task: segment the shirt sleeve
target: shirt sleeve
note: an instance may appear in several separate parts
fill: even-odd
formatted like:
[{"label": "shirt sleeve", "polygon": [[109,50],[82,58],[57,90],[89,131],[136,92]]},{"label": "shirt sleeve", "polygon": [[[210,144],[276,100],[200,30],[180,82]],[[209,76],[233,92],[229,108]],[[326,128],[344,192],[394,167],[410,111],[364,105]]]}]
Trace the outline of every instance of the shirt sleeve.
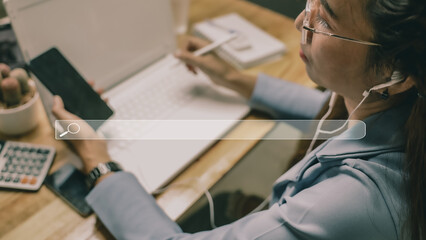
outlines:
[{"label": "shirt sleeve", "polygon": [[283,80],[274,78],[263,74],[259,74],[252,96],[249,101],[249,104],[253,109],[268,113],[273,117],[279,119],[313,119],[317,114],[330,96],[330,91],[322,92],[316,89],[308,88],[298,84]]},{"label": "shirt sleeve", "polygon": [[361,239],[365,240],[396,239],[392,234],[393,226],[383,200],[377,191],[371,191],[372,183],[360,181],[359,177],[350,173],[343,176],[336,171],[327,171],[328,179],[306,189],[278,204],[274,204],[270,209],[247,216],[231,224],[220,227],[213,230],[191,234],[183,233],[177,224],[172,221],[159,207],[154,200],[139,184],[132,174],[124,172],[116,173],[106,179],[96,186],[86,199],[98,216],[114,236],[118,239],[266,239],[275,239],[298,240],[303,239],[356,240]]}]

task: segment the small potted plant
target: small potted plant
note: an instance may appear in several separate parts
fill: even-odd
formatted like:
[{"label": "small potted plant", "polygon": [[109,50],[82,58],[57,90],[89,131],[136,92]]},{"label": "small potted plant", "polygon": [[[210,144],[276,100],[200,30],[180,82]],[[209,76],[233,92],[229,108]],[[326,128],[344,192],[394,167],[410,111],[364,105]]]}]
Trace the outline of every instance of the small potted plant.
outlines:
[{"label": "small potted plant", "polygon": [[37,126],[38,122],[36,103],[39,97],[34,82],[29,77],[25,69],[17,68],[12,70],[5,64],[0,63],[0,132],[9,135],[17,135],[22,134],[31,130]]}]

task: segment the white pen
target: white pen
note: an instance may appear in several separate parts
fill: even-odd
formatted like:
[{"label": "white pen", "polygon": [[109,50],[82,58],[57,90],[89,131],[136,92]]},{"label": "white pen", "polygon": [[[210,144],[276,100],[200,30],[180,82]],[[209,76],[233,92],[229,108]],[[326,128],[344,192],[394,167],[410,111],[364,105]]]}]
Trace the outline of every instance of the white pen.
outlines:
[{"label": "white pen", "polygon": [[223,44],[228,42],[231,40],[232,40],[237,37],[238,34],[234,33],[233,33],[229,35],[208,45],[200,49],[199,49],[193,53],[196,56],[201,56],[209,52],[214,50],[219,47]]},{"label": "white pen", "polygon": [[[234,39],[239,35],[235,33],[231,33],[225,37],[214,42],[204,47],[199,49],[192,53],[196,56],[201,56],[205,54],[214,50],[224,44]],[[179,60],[179,61],[172,65],[172,67],[174,67],[179,65],[183,62]]]}]

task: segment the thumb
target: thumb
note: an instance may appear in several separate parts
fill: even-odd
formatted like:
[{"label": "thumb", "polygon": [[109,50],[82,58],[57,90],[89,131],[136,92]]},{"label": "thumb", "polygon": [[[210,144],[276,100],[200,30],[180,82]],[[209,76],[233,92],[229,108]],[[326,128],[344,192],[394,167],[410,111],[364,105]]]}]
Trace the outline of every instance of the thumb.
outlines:
[{"label": "thumb", "polygon": [[179,50],[175,52],[174,56],[185,63],[199,68],[204,68],[205,66],[205,62],[202,56],[196,56],[195,55],[188,51],[183,50]]},{"label": "thumb", "polygon": [[69,112],[64,108],[64,104],[62,99],[61,97],[56,95],[55,97],[54,95],[53,103],[52,112],[55,117],[59,120],[81,120],[77,116]]}]

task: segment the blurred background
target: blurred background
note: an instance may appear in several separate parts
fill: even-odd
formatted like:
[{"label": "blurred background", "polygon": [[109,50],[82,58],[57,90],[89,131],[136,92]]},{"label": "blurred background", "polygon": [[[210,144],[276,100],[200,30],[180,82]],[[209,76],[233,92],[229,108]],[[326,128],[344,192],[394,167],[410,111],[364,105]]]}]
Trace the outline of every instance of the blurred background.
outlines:
[{"label": "blurred background", "polygon": [[291,18],[296,18],[300,12],[304,9],[306,2],[305,0],[247,0],[250,2],[257,4],[261,6],[282,14]]},{"label": "blurred background", "polygon": [[[13,68],[18,67],[23,67],[24,65],[23,58],[19,48],[16,41],[15,35],[10,27],[6,12],[3,5],[2,0],[0,0],[0,62],[6,63]],[[296,18],[298,14],[302,11],[305,5],[306,0],[246,0],[284,15],[292,18]]]}]

